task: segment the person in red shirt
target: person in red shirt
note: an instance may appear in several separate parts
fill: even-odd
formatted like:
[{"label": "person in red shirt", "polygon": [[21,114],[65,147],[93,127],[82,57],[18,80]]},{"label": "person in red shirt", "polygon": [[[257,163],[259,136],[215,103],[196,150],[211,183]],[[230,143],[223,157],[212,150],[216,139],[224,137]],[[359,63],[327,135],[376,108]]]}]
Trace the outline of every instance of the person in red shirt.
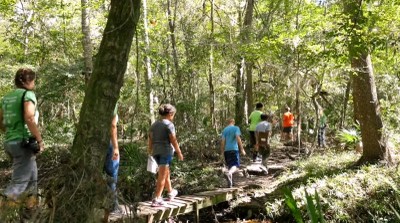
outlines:
[{"label": "person in red shirt", "polygon": [[293,135],[292,131],[294,123],[294,117],[292,113],[290,112],[290,108],[288,107],[285,108],[285,112],[283,115],[283,121],[282,126],[283,124],[283,129],[281,135],[281,141],[285,141],[289,139],[289,140],[293,141]]}]

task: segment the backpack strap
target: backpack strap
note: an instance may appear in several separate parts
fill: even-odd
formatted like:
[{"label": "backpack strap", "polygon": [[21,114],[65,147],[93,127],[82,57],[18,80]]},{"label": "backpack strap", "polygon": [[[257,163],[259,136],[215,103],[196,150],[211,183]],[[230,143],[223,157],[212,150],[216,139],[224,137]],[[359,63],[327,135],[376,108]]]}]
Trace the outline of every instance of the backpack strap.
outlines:
[{"label": "backpack strap", "polygon": [[21,111],[22,121],[25,122],[24,117],[24,100],[27,90],[25,90],[22,95],[21,100]]}]

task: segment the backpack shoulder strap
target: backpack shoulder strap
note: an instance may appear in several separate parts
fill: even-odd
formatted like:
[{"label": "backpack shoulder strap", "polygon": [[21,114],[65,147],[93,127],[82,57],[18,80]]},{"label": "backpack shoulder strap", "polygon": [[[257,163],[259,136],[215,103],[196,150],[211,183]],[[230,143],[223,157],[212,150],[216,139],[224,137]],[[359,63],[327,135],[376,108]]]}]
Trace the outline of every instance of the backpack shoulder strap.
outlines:
[{"label": "backpack shoulder strap", "polygon": [[27,90],[25,90],[22,95],[21,100],[21,111],[22,121],[25,122],[24,119],[24,100]]}]

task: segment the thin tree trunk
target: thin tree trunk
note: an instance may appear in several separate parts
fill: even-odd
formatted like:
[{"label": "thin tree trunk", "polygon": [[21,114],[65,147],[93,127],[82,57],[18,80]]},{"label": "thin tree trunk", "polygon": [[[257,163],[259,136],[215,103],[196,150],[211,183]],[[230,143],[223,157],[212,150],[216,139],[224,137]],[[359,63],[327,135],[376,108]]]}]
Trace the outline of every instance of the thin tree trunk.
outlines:
[{"label": "thin tree trunk", "polygon": [[[251,109],[253,105],[252,78],[252,72],[253,62],[247,60],[242,56],[240,56],[240,61],[237,66],[236,89],[236,100],[241,100],[236,102],[236,116],[235,121],[242,129],[245,119],[247,120],[246,112]],[[242,27],[240,31],[240,35],[242,43],[247,44],[251,42],[251,32],[253,15],[254,7],[254,0],[247,0],[246,9]]]},{"label": "thin tree trunk", "polygon": [[175,26],[177,9],[177,5],[178,1],[176,0],[175,1],[174,6],[175,4],[174,13],[172,16],[171,7],[171,0],[167,0],[167,10],[168,22],[170,34],[169,34],[171,41],[172,53],[174,64],[174,69],[175,69],[178,91],[179,92],[181,92],[182,88],[182,78],[179,63],[177,51],[176,41],[175,30]]},{"label": "thin tree trunk", "polygon": [[241,128],[243,127],[244,113],[244,92],[243,88],[244,78],[244,73],[245,65],[244,58],[242,58],[240,62],[240,63],[237,64],[236,85],[235,102],[235,119],[236,125],[240,126]]},{"label": "thin tree trunk", "polygon": [[62,188],[57,188],[57,204],[54,211],[54,222],[87,223],[96,222],[95,218],[95,209],[105,198],[107,186],[102,176],[105,152],[109,144],[110,134],[110,128],[114,110],[123,82],[134,33],[140,13],[140,0],[121,1],[119,0],[111,0],[107,24],[105,28],[103,36],[95,62],[92,76],[89,80],[86,90],[76,134],[71,150],[71,165],[64,170],[60,171],[64,176],[57,178],[57,185],[61,185]]},{"label": "thin tree trunk", "polygon": [[83,73],[85,80],[85,84],[87,84],[93,69],[92,55],[93,55],[92,51],[91,33],[89,16],[90,16],[89,0],[81,0],[81,21],[82,35],[83,33],[82,40],[83,49],[84,67]]},{"label": "thin tree trunk", "polygon": [[[251,110],[254,106],[253,99],[253,82],[252,73],[254,62],[249,60],[247,57],[246,62],[246,83],[245,87],[246,103],[247,107],[245,107],[245,114]],[[254,0],[248,0],[247,3],[246,11],[244,19],[243,36],[243,42],[247,44],[252,42],[251,41],[252,23],[253,19],[254,3],[255,5]]]},{"label": "thin tree trunk", "polygon": [[210,50],[209,61],[210,61],[209,66],[209,79],[208,77],[210,96],[210,112],[211,124],[215,129],[215,94],[214,87],[213,74],[214,76],[213,70],[214,58],[213,54],[214,48],[213,44],[214,42],[214,0],[210,0],[211,2],[210,22],[211,22],[210,46]]},{"label": "thin tree trunk", "polygon": [[[24,57],[25,57],[24,60],[25,60],[29,59],[27,58],[29,53],[29,38],[31,34],[32,26],[32,21],[34,17],[34,12],[29,6],[30,2],[29,4],[27,1],[26,3],[28,6],[24,5],[25,2],[24,1],[20,1],[23,12],[24,17],[23,15],[24,20],[22,24],[22,29],[24,40],[23,38]],[[34,2],[33,2],[30,4],[34,4]]]},{"label": "thin tree trunk", "polygon": [[147,0],[142,0],[143,8],[143,19],[144,25],[145,45],[145,50],[146,54],[145,58],[146,72],[145,78],[146,88],[146,93],[148,101],[149,110],[150,124],[155,122],[154,105],[153,103],[154,99],[154,95],[151,83],[153,74],[152,72],[151,65],[151,60],[149,55],[150,53],[150,44],[148,32],[147,10]]}]

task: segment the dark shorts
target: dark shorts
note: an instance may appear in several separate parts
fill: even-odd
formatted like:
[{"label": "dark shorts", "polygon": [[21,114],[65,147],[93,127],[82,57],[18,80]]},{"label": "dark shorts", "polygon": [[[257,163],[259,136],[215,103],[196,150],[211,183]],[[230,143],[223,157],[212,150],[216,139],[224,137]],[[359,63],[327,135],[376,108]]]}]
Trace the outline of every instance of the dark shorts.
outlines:
[{"label": "dark shorts", "polygon": [[155,160],[159,166],[170,166],[172,161],[172,155],[162,155],[158,154],[160,155],[155,155],[153,156]]},{"label": "dark shorts", "polygon": [[250,147],[254,147],[254,146],[256,143],[255,132],[253,131],[249,131],[250,139]]},{"label": "dark shorts", "polygon": [[284,133],[291,133],[292,131],[292,127],[284,127],[283,130]]},{"label": "dark shorts", "polygon": [[260,145],[259,147],[259,151],[258,151],[262,156],[263,159],[265,159],[269,157],[271,152],[270,145],[268,144],[266,145]]},{"label": "dark shorts", "polygon": [[228,170],[229,169],[234,166],[235,166],[239,167],[240,165],[239,151],[237,150],[231,150],[229,151],[225,151],[224,154],[226,165],[228,166]]}]

